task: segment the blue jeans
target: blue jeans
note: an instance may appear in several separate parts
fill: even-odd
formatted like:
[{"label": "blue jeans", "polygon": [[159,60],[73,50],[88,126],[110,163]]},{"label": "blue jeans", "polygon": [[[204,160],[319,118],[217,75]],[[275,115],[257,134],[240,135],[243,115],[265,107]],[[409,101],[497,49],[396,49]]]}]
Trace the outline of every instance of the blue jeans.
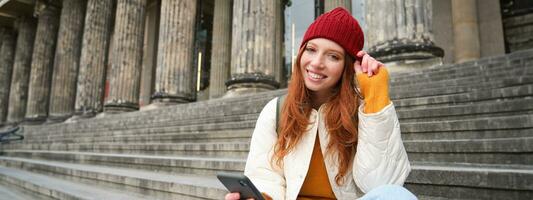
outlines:
[{"label": "blue jeans", "polygon": [[361,200],[417,200],[417,197],[409,191],[403,187],[398,185],[385,185],[375,188],[360,198],[358,199]]}]

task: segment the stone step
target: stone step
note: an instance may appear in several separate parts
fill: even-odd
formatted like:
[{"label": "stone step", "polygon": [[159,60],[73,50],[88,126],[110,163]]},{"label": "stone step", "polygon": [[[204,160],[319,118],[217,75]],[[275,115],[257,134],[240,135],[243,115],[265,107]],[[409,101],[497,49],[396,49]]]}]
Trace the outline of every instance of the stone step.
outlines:
[{"label": "stone step", "polygon": [[[411,173],[406,182],[406,186],[417,195],[461,199],[473,198],[463,191],[474,192],[469,195],[480,193],[488,196],[482,196],[481,199],[487,199],[487,197],[504,197],[504,195],[511,199],[528,199],[532,194],[533,169],[529,166],[506,166],[506,168],[492,165],[466,165],[450,164],[446,165],[426,163],[413,163]],[[190,196],[199,196],[204,194],[203,198],[214,199],[220,199],[226,192],[213,176],[197,176],[178,174],[169,174],[119,168],[76,164],[51,161],[32,160],[19,158],[8,158],[2,157],[0,164],[20,168],[29,171],[67,179],[97,181],[101,184],[126,185],[131,188],[126,191],[146,192],[148,190],[157,190],[172,193],[186,193]],[[435,188],[435,190],[427,190],[428,187]]]},{"label": "stone step", "polygon": [[492,89],[480,90],[475,90],[468,92],[454,94],[450,94],[434,96],[422,97],[410,98],[398,100],[393,100],[395,105],[398,109],[411,108],[426,108],[430,107],[439,106],[454,105],[463,103],[476,103],[486,101],[504,99],[516,99],[531,98],[533,91],[533,84],[529,84],[527,85],[522,85],[505,87]]},{"label": "stone step", "polygon": [[[398,108],[398,114],[401,122],[420,121],[451,119],[477,117],[504,115],[509,114],[522,114],[531,113],[532,103],[533,99],[529,98],[522,99],[518,98],[516,99],[496,99],[477,102],[464,103],[455,105],[439,105],[429,108]],[[170,127],[183,125],[200,124],[209,124],[206,122],[220,123],[228,121],[243,121],[247,120],[252,121],[256,120],[258,114],[247,114],[248,115],[212,118],[201,120],[194,120],[174,121],[174,118],[166,118],[160,120],[161,122],[157,122],[144,123],[140,122],[136,125],[133,124],[129,125],[124,124],[120,125],[108,124],[108,127],[99,128],[95,127],[80,128],[78,127],[59,128],[53,132],[62,132],[66,135],[76,135],[72,133],[97,132],[104,132],[114,130],[126,130],[137,129],[150,129],[158,127]],[[25,128],[25,136],[30,137],[33,135],[44,136],[45,131],[34,127]]]},{"label": "stone step", "polygon": [[[141,116],[148,117],[160,117],[169,114],[182,113],[180,112],[187,113],[189,118],[193,114],[204,114],[208,111],[210,115],[223,115],[234,112],[236,110],[240,110],[242,106],[258,104],[265,105],[269,100],[286,93],[287,89],[281,89],[272,91],[244,95],[237,97],[212,99],[208,101],[203,101],[167,106],[165,106],[151,110],[147,110],[134,112],[130,112],[115,114],[106,114],[102,117],[87,118],[83,118],[77,121],[82,121],[85,123],[97,123],[113,121],[122,121]],[[49,124],[48,126],[60,125],[66,123],[60,123],[58,124]],[[235,105],[242,105],[239,107],[233,106]]]},{"label": "stone step", "polygon": [[409,88],[401,88],[391,89],[391,99],[395,100],[399,100],[409,98],[424,97],[440,95],[453,94],[463,93],[468,92],[475,90],[480,90],[495,89],[504,87],[524,85],[529,85],[533,84],[533,77],[515,77],[503,79],[497,79],[488,77],[490,78],[485,78],[486,80],[477,79],[477,80],[472,79],[472,83],[454,83],[460,85],[452,85],[444,83],[441,84],[437,83],[438,87],[431,87],[431,84],[418,84],[413,87]]},{"label": "stone step", "polygon": [[412,170],[406,182],[406,187],[415,194],[448,198],[455,199],[533,199],[533,166],[503,165],[464,164],[448,164],[444,165],[441,163],[422,163],[412,162]]},{"label": "stone step", "polygon": [[415,122],[405,123],[401,124],[401,128],[402,134],[418,133],[441,132],[467,131],[494,130],[523,129],[529,129],[533,128],[533,115],[525,114],[523,115],[516,115],[506,116],[490,117],[469,119],[453,120],[443,121],[421,122]]},{"label": "stone step", "polygon": [[395,79],[398,77],[391,76],[391,89],[395,90],[405,88],[420,88],[420,83],[426,83],[427,88],[439,88],[445,86],[450,86],[471,85],[475,86],[475,81],[484,82],[499,81],[514,78],[524,78],[529,77],[525,71],[527,70],[527,66],[518,66],[505,68],[499,67],[492,69],[488,69],[484,66],[480,66],[476,69],[467,72],[457,69],[458,73],[447,74],[438,76],[433,76],[430,74],[413,74],[409,79],[401,80]]},{"label": "stone step", "polygon": [[[439,120],[427,122],[409,122],[401,123],[400,127],[405,139],[412,140],[450,138],[448,139],[499,137],[517,137],[532,136],[533,132],[533,116],[530,114],[513,114],[509,116],[482,117],[469,119],[447,120]],[[46,136],[47,138],[38,137],[34,139],[28,136],[26,143],[48,143],[52,142],[59,143],[63,142],[68,143],[110,142],[117,141],[128,141],[133,138],[136,141],[143,141],[140,139],[148,137],[151,138],[156,137],[157,132],[147,133],[145,129],[132,129],[122,132],[117,130],[111,134],[103,136],[95,135],[89,133],[85,134],[68,136],[66,135],[59,135],[55,136],[52,134]],[[225,130],[226,136],[233,137],[239,141],[244,141],[251,136],[251,132],[247,132],[255,127],[255,121],[249,121],[247,122],[240,122],[210,125],[199,125],[163,128],[178,135],[184,133],[201,133],[204,131],[215,132],[218,130]],[[240,129],[248,131],[246,132],[234,132],[238,135],[232,136],[232,131]],[[193,137],[200,138],[205,136],[210,137],[214,134],[201,134]],[[119,136],[128,134],[133,136],[119,137]],[[491,135],[491,133],[485,134],[487,132],[493,132],[497,134]],[[472,134],[469,138],[468,134]],[[511,134],[507,136],[504,134]],[[174,137],[169,135],[168,137]]]},{"label": "stone step", "polygon": [[399,84],[409,85],[410,84],[417,84],[413,81],[425,82],[440,81],[465,77],[488,76],[495,74],[500,74],[505,77],[510,74],[507,72],[521,72],[517,76],[533,75],[533,71],[529,68],[533,63],[533,56],[528,58],[503,61],[496,61],[493,63],[486,64],[478,63],[475,60],[473,65],[455,65],[457,66],[450,65],[443,67],[441,71],[422,71],[408,74],[404,76],[393,74],[391,81],[394,85]]},{"label": "stone step", "polygon": [[[416,140],[414,141],[404,140],[404,144],[409,155],[410,161],[437,162],[470,163],[505,164],[512,164],[533,165],[533,137],[519,137],[517,138],[499,138],[468,140],[470,139],[456,140]],[[5,153],[16,152],[50,151],[88,152],[95,153],[130,154],[177,156],[221,157],[246,159],[249,149],[249,142],[218,142],[216,143],[179,143],[175,144],[161,143],[140,143],[132,144],[110,143],[89,143],[67,144],[56,143],[50,144],[25,144],[6,146],[3,151]]]},{"label": "stone step", "polygon": [[21,189],[35,193],[42,196],[55,199],[122,199],[126,200],[135,199],[141,200],[142,199],[155,199],[138,193],[130,192],[125,192],[108,188],[98,187],[94,185],[84,184],[59,179],[54,177],[46,176],[17,169],[9,168],[0,166],[0,182],[21,188]]},{"label": "stone step", "polygon": [[404,141],[413,140],[437,140],[446,138],[447,139],[458,139],[456,140],[464,139],[468,139],[475,140],[485,138],[501,138],[524,137],[533,137],[533,128],[525,128],[523,129],[512,129],[490,130],[478,130],[474,131],[470,130],[458,131],[446,131],[424,132],[418,132],[408,133],[402,132],[402,138]]},{"label": "stone step", "polygon": [[401,123],[410,122],[423,122],[441,120],[451,120],[468,119],[500,116],[522,114],[533,114],[533,98],[524,99],[496,100],[472,103],[454,105],[438,106],[428,108],[402,109],[398,109],[397,112],[398,117]]},{"label": "stone step", "polygon": [[183,173],[209,175],[213,175],[221,171],[230,172],[243,171],[246,159],[242,158],[206,157],[184,156],[163,156],[132,154],[91,153],[87,152],[59,151],[17,150],[4,151],[2,155],[9,157],[14,157],[32,159],[69,162],[83,164],[120,167],[126,168],[137,169],[175,173]]},{"label": "stone step", "polygon": [[15,144],[4,147],[2,152],[9,152],[15,150],[29,150],[52,151],[92,152],[97,153],[130,154],[154,155],[173,156],[187,156],[210,157],[221,157],[246,159],[249,149],[249,142],[218,142],[196,143],[145,143],[129,143],[125,144],[118,142],[113,143],[80,143],[70,144],[60,143],[38,144]]},{"label": "stone step", "polygon": [[519,137],[517,138],[501,138],[481,139],[471,140],[467,139],[459,140],[452,140],[448,139],[442,140],[424,140],[408,141],[404,140],[404,144],[409,157],[410,161],[427,162],[464,163],[503,164],[529,165],[533,167],[533,137]]},{"label": "stone step", "polygon": [[[409,108],[423,108],[429,105],[438,106],[450,105],[476,101],[489,100],[493,100],[505,98],[517,98],[529,96],[533,93],[533,85],[523,85],[519,86],[515,86],[488,91],[476,91],[468,93],[464,93],[453,95],[447,95],[441,96],[406,99],[398,101],[394,101],[399,110]],[[100,130],[97,127],[107,124],[102,122],[102,124],[94,124],[82,125],[88,127],[86,128],[75,127],[86,123],[69,124],[65,125],[65,124],[50,126],[27,126],[25,131],[31,134],[32,132],[41,133],[47,130],[64,130],[60,132],[69,132],[74,130],[83,131],[87,129],[92,132]],[[127,126],[123,124],[123,128],[136,128],[129,124]],[[163,118],[160,120],[173,120],[172,116],[167,118]],[[137,119],[137,123],[144,121],[142,118]],[[115,124],[115,126],[121,127],[112,122],[108,124]],[[160,124],[163,126],[167,126],[167,124]],[[135,123],[134,119],[131,123]]]},{"label": "stone step", "polygon": [[8,166],[31,173],[36,173],[56,178],[60,178],[72,182],[80,182],[88,184],[96,184],[112,188],[119,189],[124,193],[140,193],[149,195],[148,199],[222,199],[227,192],[223,186],[214,175],[171,174],[159,172],[93,165],[66,163],[53,161],[33,160],[18,158],[10,158],[0,157],[1,165]]},{"label": "stone step", "polygon": [[[218,112],[219,114],[208,111],[201,112],[199,111],[191,112],[193,111],[181,111],[166,115],[160,115],[146,116],[140,115],[134,118],[130,118],[112,121],[99,121],[95,122],[87,121],[81,121],[77,123],[66,123],[37,126],[27,126],[28,128],[26,132],[30,133],[34,130],[43,131],[47,131],[51,130],[56,131],[61,131],[73,129],[102,129],[112,127],[122,127],[134,125],[138,126],[142,126],[147,124],[171,122],[174,123],[168,125],[174,125],[196,123],[205,123],[231,121],[240,121],[253,118],[254,120],[267,102],[263,102],[259,105],[255,105],[237,106],[241,108],[239,110],[230,112]],[[202,114],[193,114],[200,112]]]},{"label": "stone step", "polygon": [[[492,68],[512,69],[518,67],[531,66],[533,63],[533,51],[527,49],[526,51],[516,52],[509,54],[498,56],[482,58],[482,59],[456,64],[436,65],[429,68],[413,72],[393,74],[391,82],[404,82],[412,79],[416,77],[430,77],[434,80],[451,79],[462,75],[465,76],[469,76],[474,75]],[[526,74],[533,74],[532,70],[527,71],[526,69]]]},{"label": "stone step", "polygon": [[[163,126],[151,127],[125,128],[121,130],[98,130],[100,131],[87,130],[84,132],[71,133],[73,132],[44,132],[39,135],[34,134],[26,136],[23,142],[28,143],[40,143],[54,141],[62,142],[99,141],[107,141],[111,140],[118,141],[125,139],[120,136],[134,136],[129,141],[140,141],[134,137],[145,138],[170,133],[183,136],[177,136],[178,138],[201,139],[205,136],[212,138],[212,139],[217,138],[223,139],[223,135],[230,139],[235,139],[240,140],[251,137],[251,131],[247,131],[254,128],[257,120],[253,120],[236,122],[232,122],[213,124],[196,124],[185,126]],[[220,136],[216,136],[215,134],[221,134]],[[246,131],[246,135],[242,132]]]},{"label": "stone step", "polygon": [[157,119],[158,120],[149,121],[142,119],[138,119],[138,122],[130,122],[110,123],[100,124],[96,126],[87,126],[80,124],[80,127],[59,127],[54,130],[25,129],[25,136],[31,137],[32,136],[41,136],[43,132],[67,133],[70,135],[78,133],[95,132],[103,132],[108,131],[123,130],[125,131],[135,129],[165,127],[194,126],[217,126],[220,124],[234,123],[256,121],[260,112],[256,113],[230,116],[208,117],[201,119],[177,119],[172,117]]},{"label": "stone step", "polygon": [[465,68],[452,68],[448,70],[437,73],[416,74],[414,73],[408,77],[398,77],[393,74],[391,77],[391,86],[405,87],[416,86],[417,84],[422,82],[430,84],[442,82],[453,84],[454,80],[463,80],[474,79],[485,80],[488,78],[498,79],[508,77],[522,77],[527,75],[527,66],[522,63],[511,65],[504,63],[492,63],[485,65],[478,65]]},{"label": "stone step", "polygon": [[[27,191],[26,191],[19,187],[12,185],[8,183],[4,183],[0,181],[0,200],[29,200],[33,199],[46,200],[54,200],[48,196],[41,195],[37,194],[33,194]],[[2,184],[6,184],[7,185],[2,185]]]}]

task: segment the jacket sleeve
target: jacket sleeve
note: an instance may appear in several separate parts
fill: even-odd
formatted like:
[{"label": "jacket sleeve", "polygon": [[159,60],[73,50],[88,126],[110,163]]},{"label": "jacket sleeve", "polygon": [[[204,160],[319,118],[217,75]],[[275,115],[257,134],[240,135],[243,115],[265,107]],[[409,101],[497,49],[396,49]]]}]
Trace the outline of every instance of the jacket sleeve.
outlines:
[{"label": "jacket sleeve", "polygon": [[276,99],[273,99],[264,107],[259,116],[252,137],[248,157],[244,173],[254,184],[260,191],[265,193],[275,199],[285,199],[285,191],[286,185],[283,170],[271,163],[274,146],[277,140],[277,134],[275,129],[276,107]]},{"label": "jacket sleeve", "polygon": [[402,142],[399,123],[394,106],[391,102],[390,104],[377,113],[366,114],[363,112],[364,104],[359,107],[359,128],[357,152],[354,159],[353,174],[355,182],[362,192],[366,193],[380,185],[389,184],[403,185],[411,169],[405,149]]}]

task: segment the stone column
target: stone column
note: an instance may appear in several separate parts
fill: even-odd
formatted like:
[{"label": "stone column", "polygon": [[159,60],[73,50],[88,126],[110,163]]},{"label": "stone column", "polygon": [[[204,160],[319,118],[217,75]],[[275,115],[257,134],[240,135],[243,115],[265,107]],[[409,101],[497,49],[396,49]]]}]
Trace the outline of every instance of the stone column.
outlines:
[{"label": "stone column", "polygon": [[352,9],[351,0],[325,0],[324,3],[324,12],[327,12],[332,10],[335,8],[339,7],[343,7],[347,10],[351,12]]},{"label": "stone column", "polygon": [[85,20],[80,62],[78,77],[75,106],[75,114],[88,117],[93,116],[98,113],[103,111],[103,102],[105,75],[110,39],[110,35],[113,22],[113,16],[114,12],[113,0],[88,0]]},{"label": "stone column", "polygon": [[279,57],[281,57],[281,52],[277,48],[281,47],[281,41],[276,37],[278,33],[276,30],[276,23],[280,23],[280,19],[282,4],[280,0],[258,0],[254,1],[242,0],[235,0],[233,7],[233,17],[231,69],[231,78],[225,83],[228,87],[227,97],[242,94],[272,90],[279,88],[279,83],[276,79],[277,74],[282,66],[278,66]]},{"label": "stone column", "polygon": [[53,67],[54,54],[56,45],[57,33],[59,25],[59,15],[60,9],[58,5],[48,3],[44,3],[44,1],[36,1],[36,15],[38,15],[38,22],[32,59],[29,89],[29,95],[25,120],[31,123],[38,123],[42,122],[47,118],[51,78]]},{"label": "stone column", "polygon": [[432,30],[432,10],[431,1],[409,0],[399,0],[395,1],[385,0],[366,0],[366,18],[367,32],[365,35],[368,42],[369,49],[369,53],[377,59],[386,64],[391,72],[413,70],[442,63],[443,51],[434,44]]},{"label": "stone column", "polygon": [[9,94],[12,75],[14,56],[15,41],[16,37],[15,33],[13,30],[6,28],[0,28],[2,32],[0,39],[0,100],[0,126],[6,122],[7,113],[9,98]]},{"label": "stone column", "polygon": [[33,52],[36,27],[36,20],[32,17],[28,16],[24,16],[17,19],[15,23],[18,34],[16,42],[16,47],[13,68],[9,98],[9,105],[7,118],[7,122],[12,124],[21,122],[25,116],[28,93],[28,87],[30,74],[32,54]]},{"label": "stone column", "polygon": [[49,111],[49,121],[62,121],[73,115],[76,91],[76,83],[79,64],[83,26],[84,21],[85,9],[87,2],[86,0],[64,0],[62,6],[56,51],[53,70],[51,91]]},{"label": "stone column", "polygon": [[157,63],[155,85],[155,90],[152,98],[154,102],[187,102],[194,101],[196,97],[196,90],[194,80],[195,71],[192,61],[193,57],[196,11],[197,4],[196,0],[162,0],[158,47]]},{"label": "stone column", "polygon": [[231,44],[232,8],[232,0],[219,0],[215,1],[213,23],[213,27],[211,65],[209,95],[211,99],[221,97],[226,91],[225,82],[230,76]]},{"label": "stone column", "polygon": [[109,88],[109,95],[106,100],[104,106],[105,111],[109,113],[129,111],[137,110],[139,107],[138,102],[139,98],[140,78],[144,29],[144,23],[146,4],[146,0],[118,0],[117,4],[115,24],[112,50],[114,55],[111,59],[111,66]]},{"label": "stone column", "polygon": [[471,60],[478,59],[480,56],[479,29],[478,26],[477,11],[476,0],[452,0],[452,16],[453,20],[455,60],[456,63],[459,63]]},{"label": "stone column", "polygon": [[499,0],[483,0],[481,1],[477,1],[477,10],[479,33],[480,57],[485,57],[501,55],[505,55],[505,46],[500,2]]},{"label": "stone column", "polygon": [[144,30],[143,53],[142,66],[141,79],[139,99],[139,105],[141,110],[149,109],[148,105],[151,105],[151,98],[155,88],[155,75],[157,62],[158,38],[159,28],[159,24],[161,5],[161,1],[153,1],[148,3],[146,11],[145,25]]}]

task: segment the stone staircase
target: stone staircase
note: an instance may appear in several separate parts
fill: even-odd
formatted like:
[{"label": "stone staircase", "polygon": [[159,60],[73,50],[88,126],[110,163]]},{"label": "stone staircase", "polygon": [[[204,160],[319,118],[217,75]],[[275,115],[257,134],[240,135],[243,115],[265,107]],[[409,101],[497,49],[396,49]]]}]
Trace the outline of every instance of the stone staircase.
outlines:
[{"label": "stone staircase", "polygon": [[[218,172],[241,172],[244,168],[251,134],[260,111],[269,100],[286,92],[286,89],[264,93],[225,99],[219,99],[167,107],[160,109],[104,116],[99,118],[81,119],[76,122],[24,127],[25,141],[0,145],[0,196],[22,199],[222,199],[226,191],[214,176]],[[423,71],[407,74],[395,74],[391,79],[391,96],[395,104],[401,123],[402,135],[413,169],[405,185],[422,199],[533,199],[533,49],[503,56],[484,59],[461,64],[438,66]]]}]

